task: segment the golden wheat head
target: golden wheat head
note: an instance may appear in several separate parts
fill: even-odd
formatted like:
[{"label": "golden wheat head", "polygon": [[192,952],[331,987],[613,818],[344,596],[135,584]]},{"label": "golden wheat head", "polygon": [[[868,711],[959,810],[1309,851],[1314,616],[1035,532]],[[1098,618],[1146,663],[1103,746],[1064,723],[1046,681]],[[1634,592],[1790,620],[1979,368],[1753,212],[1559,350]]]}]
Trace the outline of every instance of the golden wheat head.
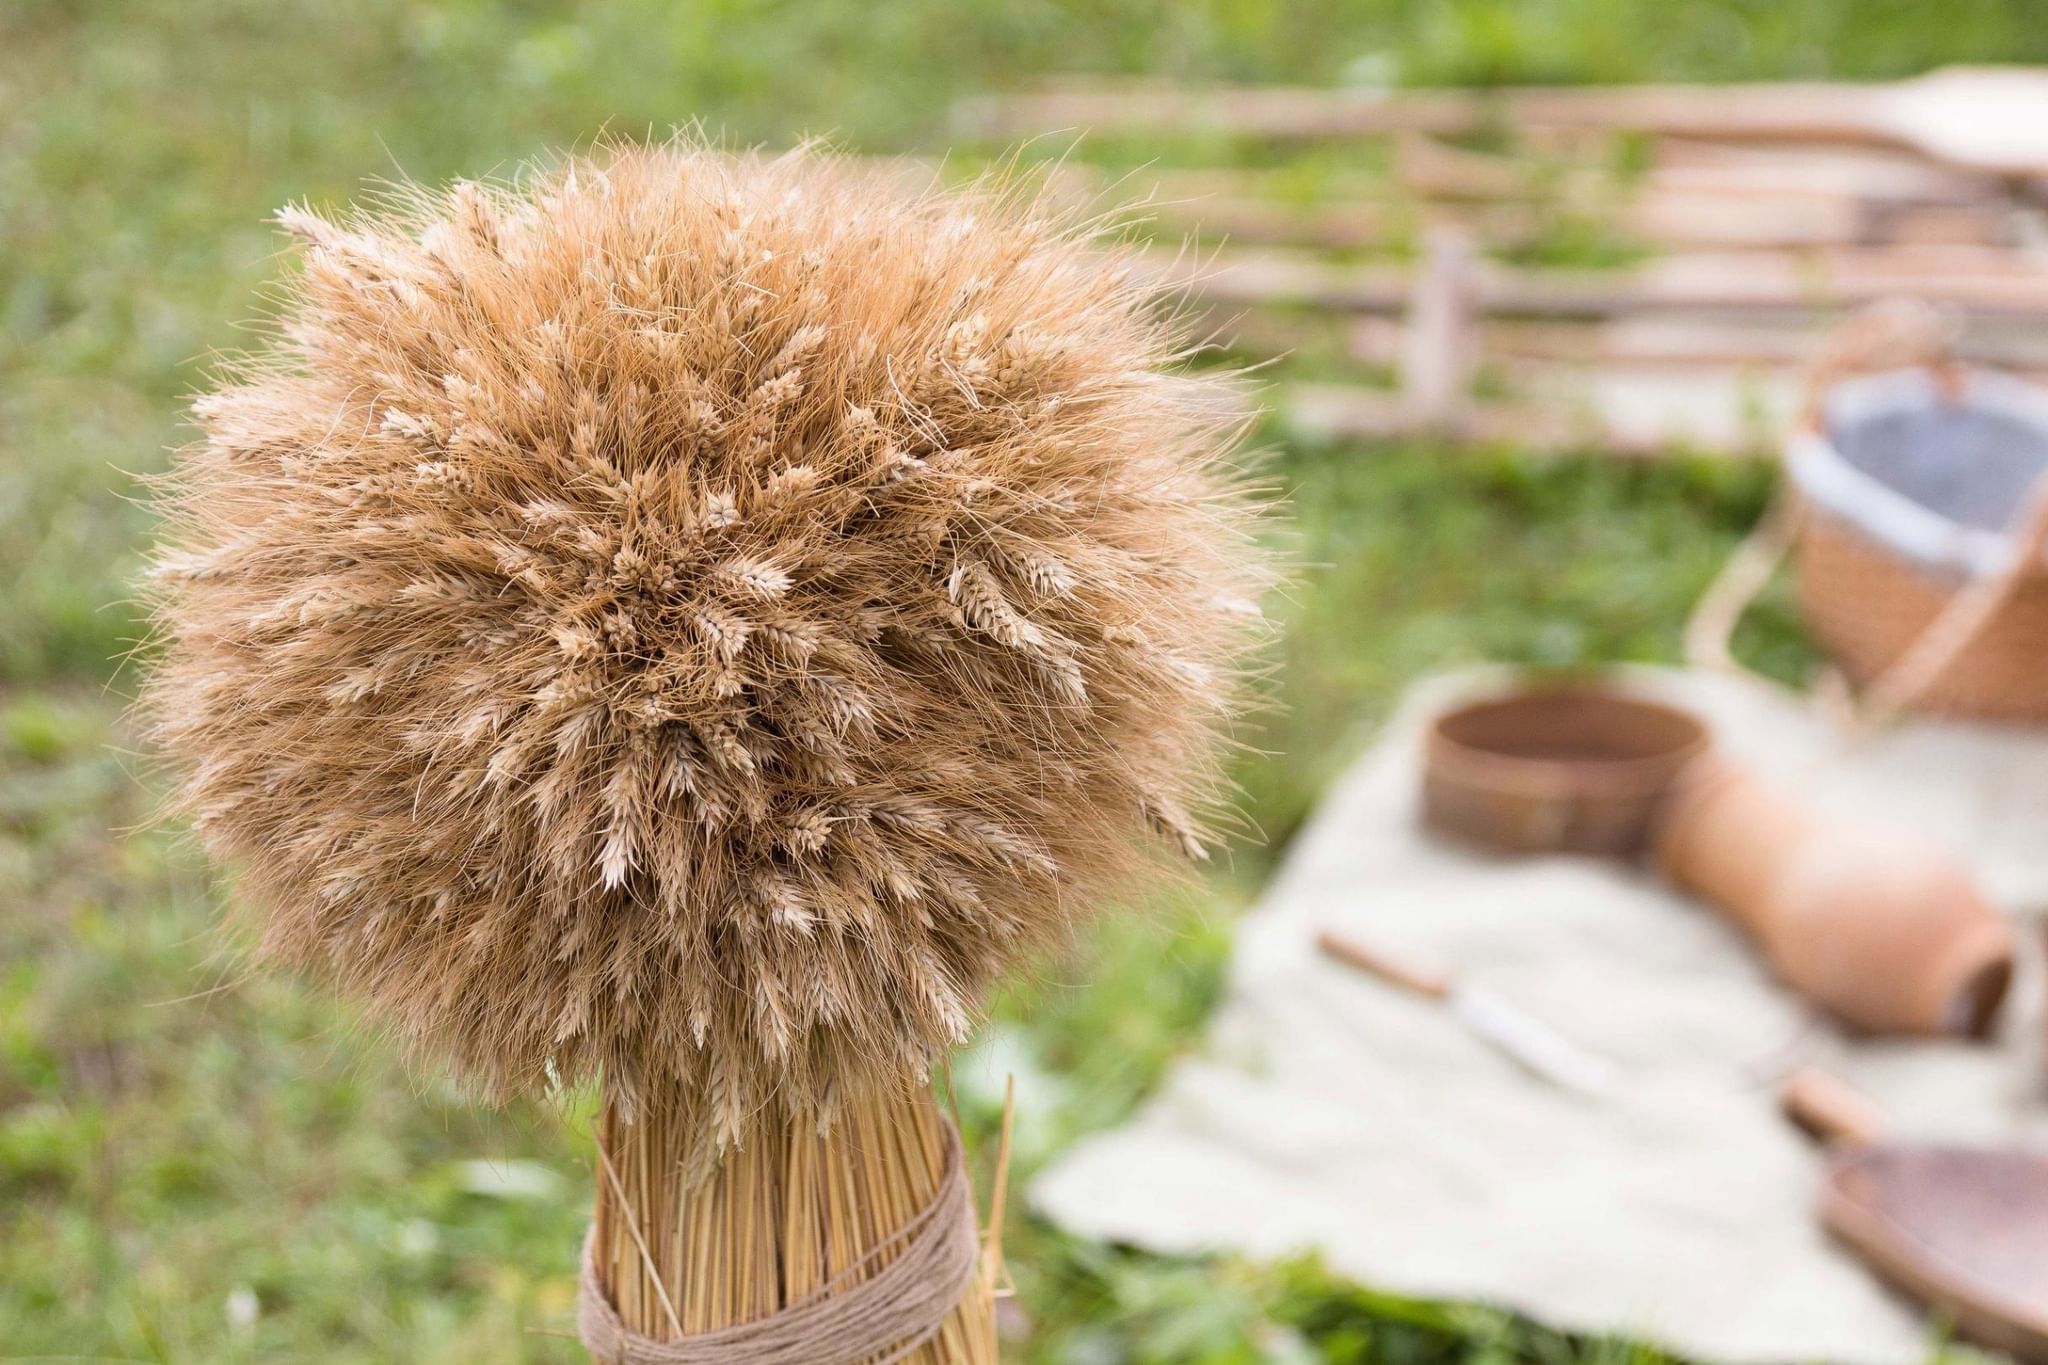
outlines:
[{"label": "golden wheat head", "polygon": [[825,1104],[831,1091],[919,1073],[966,1034],[990,979],[1061,937],[1079,911],[1163,843],[1197,854],[1265,570],[1229,465],[1241,408],[1222,381],[1176,372],[1177,336],[1108,255],[1013,193],[929,193],[819,155],[733,156],[682,145],[564,161],[511,188],[406,189],[346,223],[288,209],[305,267],[285,290],[276,341],[196,405],[205,438],[176,463],[154,583],[163,651],[144,698],[186,814],[260,917],[266,952],[358,994],[402,1033],[494,1096],[602,1074],[623,1098],[681,1095],[726,1139],[763,1107]]}]

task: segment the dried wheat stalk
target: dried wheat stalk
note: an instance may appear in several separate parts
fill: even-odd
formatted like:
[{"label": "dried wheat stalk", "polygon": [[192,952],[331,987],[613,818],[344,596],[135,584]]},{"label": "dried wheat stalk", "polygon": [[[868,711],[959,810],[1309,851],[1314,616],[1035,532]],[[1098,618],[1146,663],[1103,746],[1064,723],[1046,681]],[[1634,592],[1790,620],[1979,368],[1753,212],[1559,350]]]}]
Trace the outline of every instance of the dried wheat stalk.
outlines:
[{"label": "dried wheat stalk", "polygon": [[285,286],[273,339],[196,406],[206,438],[175,463],[154,580],[163,647],[145,697],[186,813],[261,925],[264,952],[353,992],[398,1034],[493,1098],[602,1077],[611,1111],[662,1163],[645,1195],[675,1213],[665,1181],[706,1176],[738,1189],[777,1137],[900,1094],[968,1033],[986,985],[1015,963],[1063,940],[1078,914],[1155,861],[1146,844],[1198,855],[1217,789],[1219,742],[1268,575],[1231,457],[1243,419],[1227,380],[1180,371],[1180,331],[1087,231],[1016,191],[909,194],[894,177],[809,154],[734,157],[683,144],[566,160],[511,186],[402,187],[346,221],[287,209],[305,268]]},{"label": "dried wheat stalk", "polygon": [[[947,1139],[943,1120],[928,1094],[883,1091],[852,1104],[828,1130],[800,1119],[764,1128],[702,1180],[688,1179],[684,1160],[695,1138],[676,1117],[644,1115],[630,1123],[610,1109],[602,1117],[598,1140],[600,1171],[593,1237],[599,1271],[626,1325],[657,1341],[672,1341],[753,1321],[831,1288],[842,1272],[855,1284],[893,1259],[888,1239],[933,1199]],[[992,1308],[1002,1269],[999,1220],[992,1220],[979,1270],[966,1296],[933,1338],[902,1358],[911,1365],[995,1365],[999,1355]]]}]

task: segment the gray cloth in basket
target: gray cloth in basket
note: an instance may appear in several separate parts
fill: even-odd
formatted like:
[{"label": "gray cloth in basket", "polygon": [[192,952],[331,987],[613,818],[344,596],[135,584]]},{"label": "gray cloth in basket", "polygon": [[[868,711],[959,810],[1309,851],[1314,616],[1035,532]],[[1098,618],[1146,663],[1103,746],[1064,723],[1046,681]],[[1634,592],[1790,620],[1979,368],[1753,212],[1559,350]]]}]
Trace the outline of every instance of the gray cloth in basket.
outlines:
[{"label": "gray cloth in basket", "polygon": [[1931,402],[1874,413],[1862,422],[1837,426],[1829,432],[1842,457],[1851,465],[1922,506],[1966,527],[2005,531],[2048,464],[2048,432],[2008,412],[1967,405]]},{"label": "gray cloth in basket", "polygon": [[1788,441],[1786,460],[1789,475],[1816,510],[1854,525],[1861,534],[1930,569],[1960,576],[1992,575],[2006,567],[2014,550],[2010,538],[2048,468],[2048,391],[2005,375],[1969,373],[1960,395],[1947,394],[1928,372],[1915,370],[1871,375],[1843,382],[1830,391],[1824,409],[1824,432],[1798,431]]}]

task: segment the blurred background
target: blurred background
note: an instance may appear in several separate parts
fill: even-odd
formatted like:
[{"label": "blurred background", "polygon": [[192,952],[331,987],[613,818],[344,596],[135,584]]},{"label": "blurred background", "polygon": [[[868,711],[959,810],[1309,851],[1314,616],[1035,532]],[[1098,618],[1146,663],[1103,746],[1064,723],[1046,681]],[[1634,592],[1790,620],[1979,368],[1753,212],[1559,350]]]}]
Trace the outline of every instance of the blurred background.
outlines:
[{"label": "blurred background", "polygon": [[[949,0],[544,4],[191,0],[174,5],[8,0],[0,25],[0,1359],[573,1362],[574,1257],[588,1209],[587,1110],[478,1112],[450,1089],[408,1074],[335,1003],[244,966],[216,934],[214,894],[194,852],[172,832],[138,831],[150,806],[122,720],[140,628],[130,586],[150,524],[143,481],[185,438],[182,403],[260,307],[283,244],[266,217],[289,199],[336,205],[380,178],[507,174],[533,152],[693,125],[735,144],[783,145],[819,133],[855,152],[939,156],[963,174],[1017,138],[975,100],[1063,75],[1358,87],[1906,77],[1952,61],[2048,61],[2048,27],[2027,0],[1702,0],[1652,5],[1629,0]],[[1290,504],[1300,581],[1284,603],[1274,701],[1237,773],[1263,841],[1243,844],[1202,893],[1109,921],[1079,956],[1017,982],[957,1079],[974,1140],[989,1135],[1004,1073],[1019,1077],[1018,1180],[1078,1137],[1126,1116],[1173,1058],[1200,1046],[1232,928],[1329,778],[1362,748],[1402,687],[1423,672],[1486,659],[1557,665],[1676,659],[1687,609],[1765,504],[1771,464],[1653,431],[1629,457],[1486,428],[1457,443],[1346,415],[1395,390],[1399,342],[1320,313],[1309,296],[1223,328],[1205,363],[1262,362],[1276,394],[1349,394],[1336,407],[1277,400],[1257,440]],[[1631,1358],[1648,1348],[1559,1337],[1489,1309],[1406,1301],[1335,1281],[1314,1264],[1167,1260],[1073,1239],[1025,1217],[1010,1234],[1018,1359],[1095,1363]],[[1415,150],[1388,138],[1287,142],[1211,129],[1082,132],[1075,121],[1046,123],[1026,159],[1066,158],[1091,187],[1249,183],[1305,220],[1332,203],[1374,202],[1368,230],[1322,233],[1325,270],[1405,268],[1428,243]],[[1594,273],[1643,260],[1652,228],[1575,189],[1551,149],[1477,138],[1447,148],[1516,181],[1514,227],[1491,246],[1508,267]],[[1744,656],[1791,680],[1816,662],[1779,588],[1737,635]],[[1604,184],[1643,174],[1642,148],[1620,136],[1592,154]],[[1199,199],[1142,226],[1168,247],[1207,232]],[[1470,383],[1483,396],[1520,381],[1482,364]]]}]

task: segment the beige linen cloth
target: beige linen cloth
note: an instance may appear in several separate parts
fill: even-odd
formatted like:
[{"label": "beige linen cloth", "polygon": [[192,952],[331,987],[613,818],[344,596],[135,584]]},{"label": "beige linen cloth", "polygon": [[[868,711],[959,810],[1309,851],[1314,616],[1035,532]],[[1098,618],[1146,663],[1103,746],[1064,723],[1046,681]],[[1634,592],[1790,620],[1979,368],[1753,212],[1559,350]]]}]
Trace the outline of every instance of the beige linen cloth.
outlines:
[{"label": "beige linen cloth", "polygon": [[[1898,1136],[2044,1143],[2038,1016],[2037,921],[2022,924],[2023,974],[1996,1046],[1849,1039],[1818,1021],[1765,975],[1752,951],[1718,920],[1634,866],[1568,857],[1501,859],[1455,847],[1419,830],[1415,816],[1421,724],[1440,705],[1503,680],[1491,672],[1437,679],[1414,692],[1380,740],[1336,785],[1238,934],[1228,994],[1201,1056],[1178,1064],[1158,1094],[1125,1126],[1082,1141],[1043,1173],[1028,1192],[1036,1209],[1073,1231],[1175,1254],[1227,1250],[1268,1258],[1316,1247],[1336,1272],[1385,1291],[1499,1304],[1564,1330],[1631,1334],[1693,1357],[1733,1361],[1905,1362],[1926,1358],[1931,1337],[1924,1320],[1827,1241],[1810,1217],[1822,1168],[1817,1152],[1775,1114],[1772,1083],[1792,1061],[1822,1061],[1878,1099]],[[2048,733],[1920,721],[1846,746],[1807,705],[1740,679],[1644,670],[1627,682],[1704,713],[1727,751],[1831,810],[1924,831],[1965,856],[2000,906],[2030,918],[2048,907]],[[1318,958],[1311,941],[1321,927],[1336,926],[1495,990],[1626,1068],[1623,1094],[1587,1100],[1532,1079],[1438,1007]]]}]

